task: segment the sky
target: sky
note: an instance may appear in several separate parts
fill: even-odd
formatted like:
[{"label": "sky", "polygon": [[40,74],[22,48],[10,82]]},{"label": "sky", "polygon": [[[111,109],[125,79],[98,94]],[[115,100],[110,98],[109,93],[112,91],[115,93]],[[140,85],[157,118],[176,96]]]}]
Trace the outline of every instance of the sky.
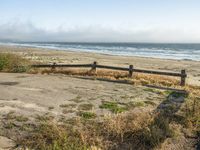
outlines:
[{"label": "sky", "polygon": [[41,41],[70,42],[137,42],[170,43],[200,43],[200,0],[0,0],[0,40],[29,41]]}]

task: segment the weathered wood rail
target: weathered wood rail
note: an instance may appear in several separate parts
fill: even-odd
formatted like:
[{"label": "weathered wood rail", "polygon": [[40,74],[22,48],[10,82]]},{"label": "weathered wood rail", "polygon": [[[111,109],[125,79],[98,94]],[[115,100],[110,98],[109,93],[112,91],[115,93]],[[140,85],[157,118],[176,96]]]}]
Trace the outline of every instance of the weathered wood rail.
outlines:
[{"label": "weathered wood rail", "polygon": [[161,75],[169,76],[180,77],[181,79],[180,84],[181,86],[185,86],[186,82],[186,79],[187,75],[185,70],[181,70],[181,72],[180,73],[172,72],[154,71],[152,70],[136,69],[132,66],[134,65],[128,65],[130,66],[126,68],[124,67],[118,67],[102,65],[97,64],[97,62],[95,62],[91,64],[55,64],[57,63],[49,64],[33,65],[30,67],[37,68],[53,68],[51,69],[60,68],[65,68],[63,67],[70,68],[90,68],[95,71],[98,69],[96,68],[105,69],[115,70],[124,71],[128,71],[129,73],[129,77],[133,77],[133,73],[135,72],[140,73],[152,74]]}]

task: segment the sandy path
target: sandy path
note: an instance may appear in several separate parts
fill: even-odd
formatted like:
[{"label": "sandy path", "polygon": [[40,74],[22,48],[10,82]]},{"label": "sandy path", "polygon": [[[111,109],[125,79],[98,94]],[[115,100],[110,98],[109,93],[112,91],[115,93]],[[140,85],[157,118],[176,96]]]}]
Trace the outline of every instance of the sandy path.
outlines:
[{"label": "sandy path", "polygon": [[[28,117],[28,122],[34,121],[33,119],[38,115],[43,116],[47,113],[56,118],[54,119],[60,119],[64,120],[79,115],[76,113],[80,111],[79,107],[84,104],[91,104],[94,108],[85,111],[93,112],[98,116],[114,114],[111,111],[104,109],[99,108],[103,101],[114,101],[119,104],[123,103],[136,102],[149,102],[143,106],[137,106],[130,109],[136,112],[153,110],[166,109],[172,105],[176,106],[178,110],[181,106],[184,100],[185,99],[166,100],[167,95],[160,94],[157,92],[145,87],[127,84],[117,83],[102,81],[91,79],[84,79],[76,77],[67,76],[63,75],[41,75],[9,73],[0,73],[0,135],[9,135],[8,137],[15,136],[13,130],[5,129],[4,122],[9,125],[9,119],[5,118],[7,113],[14,112],[14,115]],[[2,142],[6,144],[3,147],[8,147],[13,146],[13,141],[8,139],[5,137],[0,137],[0,143]],[[18,126],[23,125],[23,121],[18,121],[14,121],[14,125],[18,127]],[[62,105],[67,105],[70,107],[59,107]],[[48,109],[51,107],[53,109]]]},{"label": "sandy path", "polygon": [[[142,101],[147,100],[154,99],[156,104],[160,102],[158,98],[157,94],[149,92],[144,92],[145,87],[136,86],[125,84],[105,82],[106,81],[91,80],[87,80],[68,76],[60,75],[40,75],[20,74],[0,73],[0,114],[2,115],[7,113],[13,111],[26,115],[41,114],[48,112],[56,116],[64,115],[63,110],[60,106],[61,105],[73,104],[73,108],[67,108],[74,111],[64,114],[69,117],[75,116],[78,109],[81,104],[91,104],[93,107],[92,111],[99,115],[109,113],[109,111],[98,108],[102,103],[102,101],[115,101],[123,103],[127,103],[131,101]],[[53,109],[49,110],[49,107],[53,107]]]}]

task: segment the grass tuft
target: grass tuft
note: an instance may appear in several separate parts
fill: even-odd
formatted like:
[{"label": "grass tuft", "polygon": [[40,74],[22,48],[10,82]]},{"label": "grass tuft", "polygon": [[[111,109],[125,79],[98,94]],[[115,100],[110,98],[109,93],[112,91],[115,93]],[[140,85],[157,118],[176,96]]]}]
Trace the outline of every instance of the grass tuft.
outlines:
[{"label": "grass tuft", "polygon": [[107,109],[113,112],[114,113],[121,113],[127,110],[127,108],[125,107],[120,106],[115,102],[110,102],[106,101],[102,103],[103,104],[99,106],[99,108],[106,109]]},{"label": "grass tuft", "polygon": [[[45,122],[36,126],[28,135],[21,139],[18,139],[17,143],[20,145],[33,149],[44,150],[59,150],[63,149],[68,150],[83,150],[87,148],[81,140],[81,139],[78,134],[73,134],[73,132],[74,131],[69,132],[65,126],[58,125],[52,122]],[[74,135],[72,137],[70,134],[72,134]]]},{"label": "grass tuft", "polygon": [[78,115],[85,119],[91,119],[96,118],[96,114],[92,112],[84,112],[80,111],[79,113],[78,111]]}]

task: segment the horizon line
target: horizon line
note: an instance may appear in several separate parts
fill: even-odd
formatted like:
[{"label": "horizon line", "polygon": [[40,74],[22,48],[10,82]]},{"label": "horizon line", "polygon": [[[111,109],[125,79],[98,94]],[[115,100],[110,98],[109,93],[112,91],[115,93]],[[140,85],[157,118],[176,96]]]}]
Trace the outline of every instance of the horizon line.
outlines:
[{"label": "horizon line", "polygon": [[89,42],[81,41],[72,41],[74,42],[66,41],[19,41],[15,40],[17,41],[13,40],[0,40],[1,43],[71,43],[78,44],[76,43],[83,44],[200,44],[200,42],[119,42],[115,41],[111,42],[102,42],[98,41],[94,42],[90,41],[92,42],[87,41]]}]

